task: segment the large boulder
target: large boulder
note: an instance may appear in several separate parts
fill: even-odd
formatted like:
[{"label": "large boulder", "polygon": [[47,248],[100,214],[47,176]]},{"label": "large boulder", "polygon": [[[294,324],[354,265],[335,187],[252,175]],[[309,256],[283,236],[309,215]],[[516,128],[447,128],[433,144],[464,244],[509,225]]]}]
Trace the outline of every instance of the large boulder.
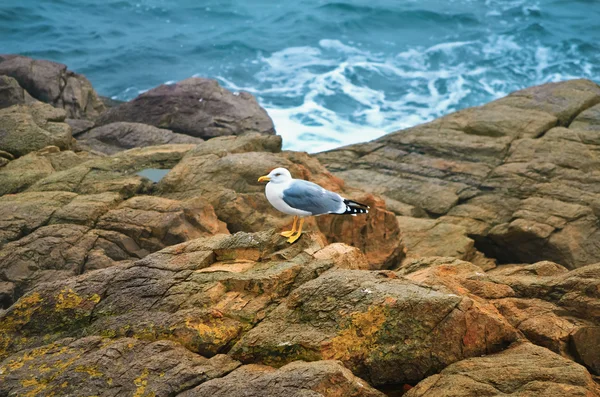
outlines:
[{"label": "large boulder", "polygon": [[527,343],[523,343],[499,353],[484,357],[471,358],[448,366],[438,374],[425,379],[407,393],[404,397],[477,397],[481,396],[498,397],[509,395],[515,397],[552,397],[556,396],[593,397],[600,396],[600,388],[583,366],[561,357],[544,348]]},{"label": "large boulder", "polygon": [[122,121],[148,124],[161,128],[165,128],[175,132],[206,139],[226,135],[238,135],[250,132],[256,132],[268,134],[274,134],[274,125],[264,109],[260,107],[255,98],[247,92],[233,93],[223,88],[214,80],[199,78],[189,78],[174,84],[160,86],[146,92],[129,102],[113,107],[103,114],[98,121],[99,125]]},{"label": "large boulder", "polygon": [[83,75],[77,74],[67,69],[66,65],[44,60],[35,60],[21,55],[0,55],[0,75],[6,75],[13,78],[33,97],[52,106],[64,109],[69,118],[94,118],[104,111],[105,107],[90,83]]},{"label": "large boulder", "polygon": [[[589,80],[574,80],[524,89],[484,106],[462,110],[428,123],[390,134],[371,142],[343,147],[316,156],[332,172],[356,187],[381,195],[396,214],[407,217],[436,218],[435,225],[438,230],[447,225],[458,225],[465,228],[467,237],[473,240],[476,250],[502,263],[531,263],[543,260],[550,260],[572,268],[600,261],[600,246],[595,243],[600,237],[600,191],[596,187],[600,178],[600,161],[597,156],[600,140],[594,126],[599,123],[600,86]],[[416,223],[403,220],[409,228]]]},{"label": "large boulder", "polygon": [[116,122],[88,130],[76,136],[78,147],[83,148],[111,155],[128,149],[167,144],[198,144],[204,140],[183,134],[174,133],[169,130],[157,128],[151,125],[136,123],[120,122]]},{"label": "large boulder", "polygon": [[65,117],[65,111],[43,103],[38,102],[30,105],[16,105],[0,110],[0,150],[6,151],[16,157],[22,156],[30,152],[38,150],[48,146],[56,146],[63,150],[71,148],[74,141],[71,134],[71,129],[68,124],[64,123]]},{"label": "large boulder", "polygon": [[376,385],[411,383],[418,381],[452,363],[466,358],[499,351],[516,339],[517,333],[491,305],[481,300],[443,288],[433,288],[401,278],[393,272],[385,272],[333,269],[295,289],[288,298],[255,327],[244,335],[231,351],[233,357],[243,362],[258,362],[270,365],[280,365],[296,360],[336,359],[341,361],[357,375]]}]

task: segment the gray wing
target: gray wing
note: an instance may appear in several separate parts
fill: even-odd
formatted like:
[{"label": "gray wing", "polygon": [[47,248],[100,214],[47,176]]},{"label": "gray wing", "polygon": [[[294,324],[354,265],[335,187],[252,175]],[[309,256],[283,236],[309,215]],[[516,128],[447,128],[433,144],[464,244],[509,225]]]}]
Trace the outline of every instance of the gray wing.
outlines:
[{"label": "gray wing", "polygon": [[288,189],[284,190],[282,199],[285,203],[294,208],[309,212],[313,215],[332,213],[338,213],[345,208],[342,197],[336,193],[329,191],[314,183],[303,180],[294,180]]}]

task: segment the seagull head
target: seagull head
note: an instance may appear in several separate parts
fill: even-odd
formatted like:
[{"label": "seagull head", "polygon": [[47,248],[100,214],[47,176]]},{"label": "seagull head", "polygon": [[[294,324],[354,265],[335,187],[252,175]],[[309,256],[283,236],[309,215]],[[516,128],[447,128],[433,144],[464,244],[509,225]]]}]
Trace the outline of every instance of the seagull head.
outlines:
[{"label": "seagull head", "polygon": [[273,170],[268,174],[264,176],[262,176],[258,179],[258,182],[262,182],[281,183],[289,182],[292,178],[291,173],[287,169],[283,168],[277,168]]}]

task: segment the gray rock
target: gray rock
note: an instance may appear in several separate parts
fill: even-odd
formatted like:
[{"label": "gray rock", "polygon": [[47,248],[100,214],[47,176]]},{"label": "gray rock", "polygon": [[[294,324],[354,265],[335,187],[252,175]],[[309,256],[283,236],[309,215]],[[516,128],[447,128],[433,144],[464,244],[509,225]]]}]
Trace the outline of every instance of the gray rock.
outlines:
[{"label": "gray rock", "polygon": [[116,122],[102,126],[97,127],[77,135],[78,144],[82,147],[106,154],[114,154],[121,151],[133,148],[169,144],[197,144],[203,142],[202,139],[182,134],[174,133],[169,130],[157,128],[147,124],[123,122]]},{"label": "gray rock", "polygon": [[39,100],[50,104],[56,107],[65,109],[69,118],[86,118],[93,119],[106,109],[90,83],[83,75],[77,74],[67,69],[66,65],[44,60],[35,60],[21,55],[0,55],[0,75],[6,75],[14,78],[30,95]]},{"label": "gray rock", "polygon": [[171,85],[162,85],[146,92],[131,101],[112,108],[103,114],[98,121],[98,125],[108,124],[119,121],[134,122],[148,124],[161,128],[165,128],[175,132],[205,139],[225,135],[238,135],[250,132],[256,132],[270,134],[275,133],[272,121],[264,109],[260,107],[255,98],[247,92],[233,93],[223,88],[214,80],[199,78],[190,78]]}]

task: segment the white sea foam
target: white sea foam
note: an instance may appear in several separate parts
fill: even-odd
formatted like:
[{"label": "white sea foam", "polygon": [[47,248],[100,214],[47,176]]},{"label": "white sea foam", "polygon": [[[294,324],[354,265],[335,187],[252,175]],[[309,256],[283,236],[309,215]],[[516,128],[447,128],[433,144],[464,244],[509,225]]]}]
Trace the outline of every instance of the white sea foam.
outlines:
[{"label": "white sea foam", "polygon": [[[284,148],[312,152],[317,152],[348,144],[374,139],[386,133],[416,125],[464,107],[495,99],[522,87],[523,75],[537,83],[560,80],[570,76],[561,70],[569,60],[555,50],[536,43],[518,44],[514,37],[493,35],[480,41],[459,41],[440,43],[428,48],[410,48],[396,54],[373,53],[338,40],[322,39],[317,47],[290,47],[259,59],[262,69],[255,75],[256,83],[244,88],[223,77],[219,79],[231,90],[245,90],[255,94],[273,119],[277,131],[283,138]],[[583,74],[592,72],[590,64],[578,66]]]}]

